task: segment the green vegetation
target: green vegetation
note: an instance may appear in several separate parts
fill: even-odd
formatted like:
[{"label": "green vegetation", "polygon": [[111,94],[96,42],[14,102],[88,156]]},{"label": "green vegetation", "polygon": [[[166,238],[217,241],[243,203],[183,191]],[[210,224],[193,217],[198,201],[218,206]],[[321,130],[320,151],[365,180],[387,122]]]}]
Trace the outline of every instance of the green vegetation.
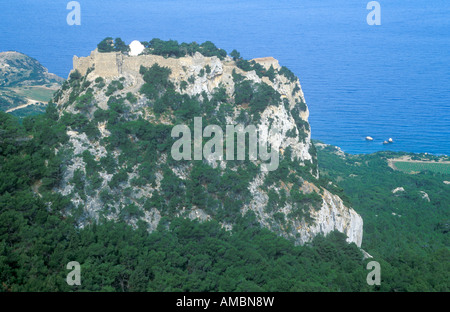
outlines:
[{"label": "green vegetation", "polygon": [[262,83],[256,85],[256,89],[254,94],[252,96],[250,102],[250,112],[253,114],[258,113],[262,113],[265,109],[267,107],[271,105],[277,105],[281,100],[281,95],[266,83],[262,82]]},{"label": "green vegetation", "polygon": [[[217,48],[211,41],[207,41],[199,45],[195,42],[189,43],[183,43],[179,44],[177,40],[170,40],[166,41],[156,38],[154,38],[148,42],[146,41],[141,43],[146,47],[146,53],[168,57],[181,57],[189,55],[192,56],[197,52],[198,52],[205,56],[209,57],[216,56],[223,60],[227,55],[225,50]],[[107,37],[98,44],[98,51],[103,53],[112,52],[120,52],[124,53],[129,52],[129,47],[119,38],[114,39],[111,37]]]},{"label": "green vegetation", "polygon": [[[0,291],[240,291],[281,291],[370,290],[365,281],[365,265],[357,246],[345,243],[345,236],[336,232],[325,238],[318,236],[311,246],[295,247],[291,242],[261,228],[252,213],[241,217],[236,208],[241,205],[232,199],[242,200],[248,195],[235,196],[244,190],[244,182],[235,183],[252,177],[251,171],[226,171],[222,178],[210,166],[197,162],[192,172],[192,177],[185,186],[191,196],[186,196],[185,206],[191,201],[212,213],[222,211],[224,220],[236,220],[232,234],[226,231],[215,221],[202,223],[176,218],[168,218],[170,212],[180,203],[181,182],[166,165],[162,183],[163,195],[152,197],[148,207],[163,205],[161,211],[167,213],[156,232],[148,234],[146,223],[139,221],[137,230],[122,222],[101,221],[81,229],[76,227],[80,209],[71,205],[69,198],[53,193],[52,188],[60,183],[64,158],[52,149],[67,141],[65,123],[77,123],[76,115],[64,117],[64,122],[58,122],[54,105],[50,105],[44,115],[26,118],[22,126],[11,116],[0,112],[0,165],[3,169],[0,173]],[[170,128],[151,124],[141,119],[123,124],[115,123],[112,127],[111,143],[123,149],[128,167],[133,165],[134,159],[144,152],[144,158],[154,163],[157,151],[167,150],[171,142],[164,143],[164,138],[169,138]],[[81,192],[95,187],[97,166],[117,166],[111,157],[98,162],[87,150],[82,156],[86,164],[86,176],[82,170],[75,171],[72,182],[76,191]],[[83,284],[73,288],[66,284],[66,264],[74,259],[82,264]],[[120,210],[120,218],[125,221],[142,214],[135,204],[130,203]],[[125,169],[116,173],[110,183],[115,187],[126,180],[127,173]],[[153,180],[152,166],[143,166],[143,178]],[[140,143],[135,146],[126,144],[126,138],[137,135]],[[106,116],[114,113],[121,101],[111,102],[111,110]],[[231,206],[226,210],[218,209],[218,201]],[[102,200],[108,201],[108,194],[101,192]],[[218,194],[219,200],[213,199],[212,194]],[[66,214],[72,210],[72,217]],[[126,146],[134,150],[128,152]]]},{"label": "green vegetation", "polygon": [[199,45],[195,42],[189,43],[183,43],[179,44],[176,40],[172,40],[164,41],[158,38],[154,38],[149,42],[142,42],[147,49],[146,51],[151,54],[164,56],[165,57],[174,57],[193,56],[197,52],[198,52],[205,56],[209,57],[216,56],[223,60],[227,54],[225,50],[217,48],[211,41],[207,41]]},{"label": "green vegetation", "polygon": [[72,80],[78,80],[82,78],[82,77],[81,73],[77,70],[76,70],[72,72],[71,72],[69,76],[69,79]]},{"label": "green vegetation", "polygon": [[104,88],[106,84],[105,83],[103,78],[101,77],[97,77],[95,80],[95,88],[96,86],[99,90],[100,89]]},{"label": "green vegetation", "polygon": [[92,91],[89,90],[84,94],[80,96],[77,98],[75,108],[78,110],[87,110],[93,105],[94,101],[94,97]]},{"label": "green vegetation", "polygon": [[[235,50],[233,50],[230,55],[236,63],[236,66],[241,69],[245,71],[250,71],[255,70],[256,74],[261,78],[264,76],[268,77],[270,81],[274,82],[275,74],[276,74],[275,69],[271,65],[269,69],[268,69],[253,60],[252,61],[248,61],[244,59],[241,57],[239,52]],[[235,76],[235,73],[232,75]]]},{"label": "green vegetation", "polygon": [[19,118],[19,120],[23,120],[25,117],[39,115],[45,113],[46,107],[45,105],[41,104],[36,104],[34,105],[30,105],[24,108],[19,109],[11,112],[9,114]]},{"label": "green vegetation", "polygon": [[440,173],[450,175],[450,163],[444,163],[422,162],[410,162],[412,161],[404,162],[400,161],[396,161],[395,160],[394,165],[398,170],[408,173],[412,173],[428,171],[436,173]]},{"label": "green vegetation", "polygon": [[184,81],[181,81],[180,86],[180,90],[182,91],[186,90],[187,86],[188,86],[188,82]]},{"label": "green vegetation", "polygon": [[[271,87],[264,82],[260,83],[254,83],[249,80],[244,80],[235,83],[235,103],[238,105],[244,104],[248,104],[250,108],[250,113],[256,115],[254,116],[259,116],[260,113],[264,111],[267,106],[273,105],[277,105],[281,100],[281,95]],[[237,81],[241,80],[236,76]]]},{"label": "green vegetation", "polygon": [[234,49],[230,54],[230,56],[234,59],[232,60],[237,61],[239,59],[241,59],[241,57],[240,53],[236,50]]},{"label": "green vegetation", "polygon": [[[18,86],[16,87],[10,87],[0,88],[0,111],[5,111],[22,105],[27,104],[28,100],[33,100],[45,104],[51,100],[56,89],[52,89],[42,86]],[[13,112],[14,115],[22,118],[26,116],[32,115],[39,114],[45,111],[46,108],[42,109],[41,105],[30,105],[30,106],[18,109]]]},{"label": "green vegetation", "polygon": [[2,67],[2,77],[0,84],[0,88],[11,88],[35,86],[48,87],[52,87],[52,85],[60,84],[64,79],[48,73],[47,69],[35,59],[24,54],[10,51],[6,53],[0,52],[0,67]]},{"label": "green vegetation", "polygon": [[254,61],[255,60],[249,61],[245,60],[241,58],[236,61],[236,63],[237,67],[245,71],[250,71],[255,70],[256,74],[261,78],[264,76],[268,77],[271,81],[273,81],[275,76],[275,71],[273,67],[272,66],[267,70],[260,64]]},{"label": "green vegetation", "polygon": [[22,119],[27,116],[42,114],[45,110],[45,106],[52,98],[54,93],[63,80],[63,79],[48,73],[47,69],[41,65],[38,61],[26,55],[16,52],[12,52],[4,53],[0,52],[1,83],[0,84],[0,111],[6,111]]},{"label": "green vegetation", "polygon": [[19,87],[14,89],[15,92],[20,95],[30,99],[46,103],[51,100],[55,91],[54,89],[50,89],[45,87],[35,86],[31,86],[33,87]]},{"label": "green vegetation", "polygon": [[110,96],[111,95],[115,92],[119,90],[123,90],[124,88],[123,84],[119,81],[115,80],[109,84],[105,93],[106,96]]},{"label": "green vegetation", "polygon": [[284,75],[290,82],[296,82],[298,79],[294,73],[291,70],[284,66],[282,66],[279,72],[280,75]]},{"label": "green vegetation", "polygon": [[130,103],[131,104],[136,104],[137,102],[137,97],[130,92],[128,92],[126,96],[126,98]]},{"label": "green vegetation", "polygon": [[[352,155],[338,156],[334,147],[317,148],[322,179],[328,179],[347,196],[347,201],[364,219],[364,236],[362,248],[368,251],[376,260],[383,259],[398,273],[395,281],[382,277],[382,283],[389,283],[392,291],[428,291],[432,290],[449,291],[448,278],[450,253],[449,249],[450,191],[443,181],[450,180],[450,174],[428,171],[412,175],[391,169],[388,165],[388,159],[407,155],[402,153],[384,152],[367,155]],[[405,191],[392,192],[399,187],[403,187]],[[425,192],[429,197],[429,202],[421,192]]]},{"label": "green vegetation", "polygon": [[[26,118],[21,126],[13,116],[0,113],[0,164],[2,168],[0,175],[0,278],[2,291],[176,291],[394,291],[431,290],[448,291],[448,212],[442,203],[449,202],[448,194],[439,186],[445,176],[436,174],[408,175],[390,170],[382,155],[356,156],[342,159],[330,150],[319,150],[319,157],[324,168],[322,174],[343,186],[354,206],[365,218],[364,246],[382,265],[382,286],[370,288],[365,281],[367,271],[357,246],[346,244],[344,235],[336,232],[325,238],[319,236],[310,245],[301,247],[260,227],[252,213],[241,218],[237,208],[248,195],[243,187],[253,176],[252,169],[227,170],[222,177],[208,165],[196,162],[187,185],[165,169],[161,196],[153,196],[147,207],[162,207],[163,218],[158,229],[149,235],[147,225],[140,220],[138,230],[124,223],[103,220],[81,229],[76,227],[77,208],[71,206],[69,199],[50,191],[61,179],[62,156],[51,151],[65,140],[66,123],[84,125],[84,121],[66,117],[64,122],[56,122],[55,106],[50,105],[45,115]],[[157,161],[156,152],[170,149],[170,127],[152,124],[142,120],[114,123],[114,112],[122,111],[119,99],[110,102],[110,111],[96,114],[100,118],[109,118],[112,122],[111,144],[121,148],[127,165],[122,168],[132,167],[141,155],[151,163]],[[218,219],[235,223],[232,233],[224,231],[216,221],[202,223],[169,217],[177,205],[186,205],[190,202],[204,208]],[[117,164],[109,156],[98,162],[86,151],[83,155],[88,181],[94,181],[97,166],[113,169]],[[66,264],[75,259],[82,264],[83,286],[72,288],[65,283]],[[270,192],[270,209],[275,210],[287,199],[285,193]],[[124,221],[142,213],[131,202],[119,212]],[[80,191],[88,187],[83,171],[76,171],[73,180],[76,189]],[[154,182],[153,165],[141,166],[143,178]],[[128,178],[126,171],[119,171],[111,182],[115,188]],[[406,187],[407,194],[399,197],[392,195],[391,188],[400,184]],[[414,194],[418,186],[430,195],[431,203],[426,202]],[[307,196],[293,191],[292,200],[300,204]],[[127,143],[128,137],[140,137],[137,145]],[[282,222],[286,216],[277,212],[273,217]],[[180,202],[185,189],[189,190],[186,201]],[[71,209],[74,217],[61,214]],[[107,202],[109,195],[102,193],[101,198]],[[402,218],[391,215],[393,208]],[[283,163],[278,174],[285,175]],[[223,202],[227,209],[220,209],[219,202]],[[40,188],[33,187],[40,180]],[[382,178],[386,185],[377,183]],[[52,209],[46,209],[50,200]],[[349,172],[358,176],[350,178]],[[37,190],[42,197],[34,195]]]},{"label": "green vegetation", "polygon": [[145,84],[141,88],[140,92],[147,96],[150,99],[155,99],[159,97],[165,89],[173,90],[174,88],[173,84],[169,80],[169,75],[171,74],[171,70],[166,67],[162,67],[155,63],[152,67],[148,68],[141,66],[140,73],[143,77]]},{"label": "green vegetation", "polygon": [[108,37],[104,39],[103,39],[97,46],[99,52],[103,53],[112,52],[120,52],[125,53],[129,51],[129,46],[125,44],[125,42],[120,38],[116,38],[114,41],[112,37]]},{"label": "green vegetation", "polygon": [[1,94],[0,99],[0,111],[7,111],[7,110],[27,103],[27,102],[26,98],[20,95],[13,90],[4,88],[6,89],[0,89]]}]

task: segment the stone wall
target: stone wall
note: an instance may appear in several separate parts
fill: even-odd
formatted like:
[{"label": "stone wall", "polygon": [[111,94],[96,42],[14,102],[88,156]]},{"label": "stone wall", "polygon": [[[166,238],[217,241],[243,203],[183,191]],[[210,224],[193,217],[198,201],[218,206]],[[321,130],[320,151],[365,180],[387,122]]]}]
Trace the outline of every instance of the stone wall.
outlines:
[{"label": "stone wall", "polygon": [[272,65],[275,70],[281,68],[279,64],[278,60],[272,57],[265,57],[261,58],[256,58],[252,60],[260,64],[266,68],[267,69],[269,69]]},{"label": "stone wall", "polygon": [[94,67],[97,75],[107,78],[114,77],[119,75],[117,62],[117,58],[120,57],[120,53],[99,53],[97,49],[91,52],[90,56],[85,57],[81,57],[73,56],[73,71],[77,70],[84,76],[89,68]]},{"label": "stone wall", "polygon": [[[192,57],[170,58],[166,58],[156,55],[150,55],[128,56],[119,52],[101,53],[96,49],[87,57],[83,57],[73,56],[73,71],[78,70],[84,76],[89,68],[93,67],[95,75],[107,78],[112,78],[127,73],[134,75],[138,73],[141,66],[149,67],[156,63],[161,66],[165,66],[172,69],[173,78],[178,78],[185,75],[180,75],[184,68],[198,66],[202,68],[206,65],[210,65],[213,70],[221,61],[216,57],[205,57],[198,52]],[[271,65],[276,69],[280,68],[278,61],[272,57],[265,57],[252,59],[268,69]]]}]

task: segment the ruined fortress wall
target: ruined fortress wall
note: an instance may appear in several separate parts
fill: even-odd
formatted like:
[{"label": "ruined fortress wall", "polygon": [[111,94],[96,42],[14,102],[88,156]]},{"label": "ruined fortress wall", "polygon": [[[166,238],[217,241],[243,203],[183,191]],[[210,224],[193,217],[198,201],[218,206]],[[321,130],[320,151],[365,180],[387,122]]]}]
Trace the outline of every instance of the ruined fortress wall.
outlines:
[{"label": "ruined fortress wall", "polygon": [[[73,61],[73,70],[78,70],[83,75],[85,75],[88,69],[92,67],[94,68],[94,75],[109,78],[117,77],[125,73],[135,75],[139,72],[140,66],[149,67],[156,63],[159,65],[171,68],[173,76],[178,76],[184,71],[183,67],[188,67],[194,64],[195,60],[190,57],[184,57],[177,59],[169,58],[165,58],[161,56],[155,55],[126,56],[118,52],[100,53],[96,50],[86,57],[80,57],[74,56]],[[203,58],[200,62],[210,61],[211,58]]]},{"label": "ruined fortress wall", "polygon": [[85,75],[89,68],[94,67],[97,75],[107,78],[118,76],[119,74],[118,62],[122,57],[121,53],[100,53],[95,49],[90,56],[84,57],[80,57],[74,56],[73,61],[73,71],[77,70],[82,74],[80,75]]},{"label": "ruined fortress wall", "polygon": [[[74,70],[78,70],[84,76],[90,67],[94,69],[90,76],[92,80],[99,76],[108,79],[115,79],[121,76],[127,76],[140,77],[139,72],[141,66],[150,67],[155,64],[163,67],[167,67],[171,69],[171,73],[170,77],[175,81],[186,81],[190,76],[195,76],[197,80],[191,90],[187,90],[188,93],[199,94],[203,91],[210,91],[217,87],[222,83],[226,87],[228,94],[233,94],[234,90],[234,85],[232,75],[233,70],[256,81],[261,80],[254,72],[244,72],[238,68],[232,60],[221,61],[216,57],[206,57],[197,52],[194,56],[175,58],[167,58],[156,55],[150,55],[128,56],[118,52],[100,53],[95,49],[88,57],[80,57],[74,56],[73,61]],[[272,57],[267,57],[263,58],[253,59],[268,69],[272,65],[276,70],[280,67],[278,61]],[[292,90],[283,90],[287,87],[281,83],[277,89],[282,95],[286,94],[291,101]],[[203,77],[199,77],[199,72],[208,64],[211,69],[211,73]],[[272,86],[272,84],[267,77],[263,77],[262,81]]]},{"label": "ruined fortress wall", "polygon": [[[119,52],[101,53],[96,49],[87,57],[73,57],[73,70],[77,70],[84,76],[88,69],[92,67],[96,76],[100,76],[106,78],[118,77],[124,73],[137,74],[141,66],[150,67],[157,62],[161,66],[172,68],[172,77],[177,78],[184,76],[185,68],[201,66],[202,67],[209,63],[213,68],[213,64],[217,61],[215,57],[205,57],[199,54],[192,57],[182,57],[177,59],[169,58],[165,58],[161,56],[153,55],[127,56]],[[266,57],[253,59],[268,69],[271,65],[276,69],[280,68],[278,61],[272,57]]]},{"label": "ruined fortress wall", "polygon": [[265,57],[261,58],[256,58],[252,60],[260,64],[267,69],[271,68],[269,67],[272,66],[273,66],[274,69],[279,69],[281,68],[279,64],[278,60],[272,57]]}]

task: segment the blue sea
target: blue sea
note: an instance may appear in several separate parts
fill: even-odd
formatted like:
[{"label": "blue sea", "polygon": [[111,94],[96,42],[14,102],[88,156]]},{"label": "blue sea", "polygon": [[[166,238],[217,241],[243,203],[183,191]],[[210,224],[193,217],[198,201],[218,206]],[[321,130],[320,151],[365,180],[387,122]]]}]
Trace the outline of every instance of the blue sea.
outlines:
[{"label": "blue sea", "polygon": [[[155,37],[188,42],[210,40],[230,53],[235,48],[247,59],[272,55],[299,76],[310,112],[310,120],[313,138],[338,146],[348,153],[369,153],[386,149],[400,151],[450,154],[450,0],[413,0],[407,1],[381,0],[381,26],[369,26],[366,21],[368,0],[321,0],[271,1],[263,0],[179,1],[121,0],[95,1],[79,0],[81,8],[81,26],[69,26],[66,21],[68,0],[0,0],[0,51],[15,50],[36,58],[53,73],[66,77],[72,67],[72,55],[85,56],[106,36],[120,37],[127,42],[134,40],[147,41]],[[381,142],[393,137],[395,143],[385,146]],[[373,136],[374,142],[365,141],[366,136]]]}]

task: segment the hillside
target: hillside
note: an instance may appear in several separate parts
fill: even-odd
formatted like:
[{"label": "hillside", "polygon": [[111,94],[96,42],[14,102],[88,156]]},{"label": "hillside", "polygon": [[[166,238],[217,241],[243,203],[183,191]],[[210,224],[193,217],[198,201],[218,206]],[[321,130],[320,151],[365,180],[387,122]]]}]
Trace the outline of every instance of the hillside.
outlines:
[{"label": "hillside", "polygon": [[18,52],[9,51],[0,53],[0,110],[8,112],[21,117],[45,111],[45,106],[52,97],[53,93],[59,88],[64,79],[52,74],[36,60],[28,56]]},{"label": "hillside", "polygon": [[[138,56],[130,56],[122,52],[96,52],[85,58],[74,57],[74,67],[69,79],[55,95],[54,99],[60,120],[67,125],[68,142],[58,149],[59,154],[71,152],[61,181],[54,190],[65,196],[70,196],[73,207],[65,212],[70,215],[76,211],[80,216],[80,227],[103,218],[116,220],[124,219],[132,225],[143,219],[152,231],[163,221],[168,222],[175,217],[216,221],[231,231],[237,217],[252,211],[261,225],[301,244],[311,241],[316,235],[338,230],[360,247],[362,240],[362,219],[354,210],[344,205],[341,199],[319,183],[318,169],[314,146],[311,142],[307,108],[298,78],[286,75],[287,69],[282,67],[272,58],[257,59],[245,70],[236,65],[241,61],[219,55],[207,57],[197,51],[191,55],[176,57],[166,57],[149,53]],[[171,148],[175,142],[170,133],[175,125],[188,125],[192,130],[194,118],[200,118],[204,129],[208,125],[217,125],[225,131],[227,125],[255,126],[260,134],[267,130],[268,145],[277,152],[277,170],[264,171],[265,164],[260,160],[248,160],[204,159],[200,161],[175,160],[171,154]]]},{"label": "hillside", "polygon": [[49,73],[47,69],[36,60],[24,54],[14,51],[0,52],[0,87],[11,87],[24,86],[45,85],[49,87],[55,84],[60,84],[63,80],[63,79],[53,74]]},{"label": "hillside", "polygon": [[[361,214],[365,222],[362,248],[369,250],[374,259],[382,259],[387,262],[382,263],[386,280],[393,279],[388,282],[394,291],[415,291],[433,290],[448,291],[450,266],[449,236],[450,218],[450,175],[447,170],[433,170],[432,165],[439,164],[449,166],[447,156],[393,152],[381,152],[365,155],[355,155],[343,153],[339,148],[316,141],[321,176],[328,179],[340,189],[339,194]],[[400,159],[418,159],[420,163],[422,171],[408,172],[391,168],[391,161]]]}]

